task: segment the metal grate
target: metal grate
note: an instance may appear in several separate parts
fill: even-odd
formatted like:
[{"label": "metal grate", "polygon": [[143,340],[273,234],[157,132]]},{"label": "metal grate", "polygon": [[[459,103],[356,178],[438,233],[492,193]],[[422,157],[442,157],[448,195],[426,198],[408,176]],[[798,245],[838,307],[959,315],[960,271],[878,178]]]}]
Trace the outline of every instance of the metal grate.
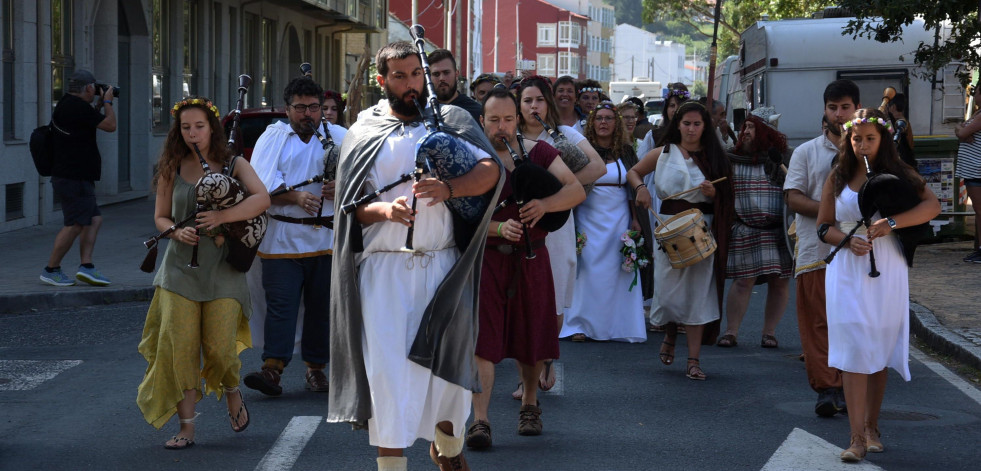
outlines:
[{"label": "metal grate", "polygon": [[5,221],[9,221],[22,218],[24,217],[24,182],[5,185],[6,189],[5,203]]}]

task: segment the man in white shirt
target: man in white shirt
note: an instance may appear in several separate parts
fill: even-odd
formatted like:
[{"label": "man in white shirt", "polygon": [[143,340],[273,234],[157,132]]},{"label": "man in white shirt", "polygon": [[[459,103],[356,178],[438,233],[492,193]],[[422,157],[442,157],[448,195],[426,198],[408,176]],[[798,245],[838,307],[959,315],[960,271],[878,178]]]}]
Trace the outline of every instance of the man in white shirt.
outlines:
[{"label": "man in white shirt", "polygon": [[333,194],[334,182],[329,181],[275,195],[276,190],[297,184],[324,173],[326,152],[320,141],[314,138],[314,127],[322,135],[329,135],[339,143],[347,130],[320,120],[324,93],[320,86],[307,76],[291,80],[284,92],[289,123],[278,122],[269,126],[256,143],[251,162],[257,173],[271,195],[272,205],[268,211],[270,218],[266,235],[259,247],[262,285],[265,293],[265,305],[254,310],[261,315],[264,311],[262,369],[244,376],[244,385],[271,396],[281,396],[280,376],[293,355],[301,298],[303,303],[301,354],[307,366],[307,388],[315,392],[327,392],[328,381],[324,370],[329,360],[329,294],[331,274]]},{"label": "man in white shirt", "polygon": [[829,418],[837,413],[846,411],[840,371],[828,366],[828,334],[825,301],[825,259],[831,248],[819,238],[816,221],[823,186],[830,173],[833,161],[839,150],[841,127],[861,107],[859,89],[854,82],[842,79],[829,83],[824,92],[824,117],[827,127],[822,135],[797,147],[793,153],[784,185],[785,199],[790,209],[796,213],[797,240],[795,250],[796,303],[799,330],[809,384],[819,394],[814,413]]}]

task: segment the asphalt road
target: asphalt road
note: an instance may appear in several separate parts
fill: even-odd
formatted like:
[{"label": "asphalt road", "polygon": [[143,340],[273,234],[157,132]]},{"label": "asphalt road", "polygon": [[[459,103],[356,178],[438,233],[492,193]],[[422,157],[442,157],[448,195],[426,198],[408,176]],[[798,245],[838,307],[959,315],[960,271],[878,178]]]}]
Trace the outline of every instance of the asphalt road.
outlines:
[{"label": "asphalt road", "polygon": [[[675,365],[666,368],[656,359],[660,333],[643,344],[561,342],[560,384],[541,399],[545,429],[541,437],[520,437],[516,433],[519,403],[509,397],[517,381],[513,362],[499,364],[491,408],[494,448],[486,452],[467,452],[468,460],[474,470],[617,470],[686,469],[727,470],[796,469],[977,470],[978,446],[981,441],[981,394],[915,351],[911,363],[913,382],[905,383],[891,371],[880,426],[887,452],[870,456],[863,466],[842,466],[836,455],[848,442],[847,417],[820,419],[812,413],[815,395],[807,388],[792,303],[778,330],[779,350],[759,348],[763,293],[754,296],[736,349],[703,347],[702,364],[709,378],[706,382],[689,381],[683,374],[686,349],[680,341]],[[161,444],[177,431],[176,419],[159,431],[145,423],[135,403],[136,390],[147,364],[137,352],[147,303],[135,303],[0,317],[0,469],[239,470],[272,469],[317,470],[374,470],[374,453],[363,431],[353,431],[346,425],[324,423],[327,396],[304,391],[300,361],[286,371],[284,396],[271,399],[245,389],[252,422],[242,435],[231,432],[224,405],[210,396],[200,402],[195,448],[181,451],[166,451]],[[428,457],[428,444],[419,440],[408,452],[410,469],[435,469]],[[251,350],[242,353],[245,373],[260,366],[259,352]]]}]

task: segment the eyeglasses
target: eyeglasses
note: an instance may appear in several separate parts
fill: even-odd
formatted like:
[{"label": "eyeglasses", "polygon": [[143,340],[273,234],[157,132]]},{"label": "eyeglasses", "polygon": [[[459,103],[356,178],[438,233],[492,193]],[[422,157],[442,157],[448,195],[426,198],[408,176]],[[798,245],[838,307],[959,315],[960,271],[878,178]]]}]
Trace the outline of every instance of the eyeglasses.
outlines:
[{"label": "eyeglasses", "polygon": [[300,104],[298,105],[289,105],[297,112],[303,114],[308,111],[315,113],[321,110],[321,104],[314,104],[306,105]]},{"label": "eyeglasses", "polygon": [[593,121],[600,122],[615,121],[617,117],[613,116],[596,116]]}]

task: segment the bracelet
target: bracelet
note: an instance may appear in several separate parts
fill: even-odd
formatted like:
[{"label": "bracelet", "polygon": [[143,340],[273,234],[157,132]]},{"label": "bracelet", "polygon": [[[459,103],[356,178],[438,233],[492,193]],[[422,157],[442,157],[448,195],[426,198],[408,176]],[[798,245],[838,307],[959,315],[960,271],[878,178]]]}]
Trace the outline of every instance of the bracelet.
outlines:
[{"label": "bracelet", "polygon": [[113,103],[113,101],[111,100],[104,100],[104,102],[102,103],[112,105]]},{"label": "bracelet", "polygon": [[646,184],[644,183],[640,183],[642,184],[639,184],[634,188],[635,192],[640,188],[642,187],[646,187]]},{"label": "bracelet", "polygon": [[454,197],[454,191],[452,186],[449,180],[446,180],[442,182],[448,187],[449,191],[449,198],[447,199],[453,199]]},{"label": "bracelet", "polygon": [[830,224],[824,223],[818,227],[817,232],[818,237],[822,242],[826,243],[825,238],[831,226]]},{"label": "bracelet", "polygon": [[501,222],[500,222],[498,227],[497,230],[497,236],[499,237],[503,237],[502,230],[503,224],[505,223]]}]

